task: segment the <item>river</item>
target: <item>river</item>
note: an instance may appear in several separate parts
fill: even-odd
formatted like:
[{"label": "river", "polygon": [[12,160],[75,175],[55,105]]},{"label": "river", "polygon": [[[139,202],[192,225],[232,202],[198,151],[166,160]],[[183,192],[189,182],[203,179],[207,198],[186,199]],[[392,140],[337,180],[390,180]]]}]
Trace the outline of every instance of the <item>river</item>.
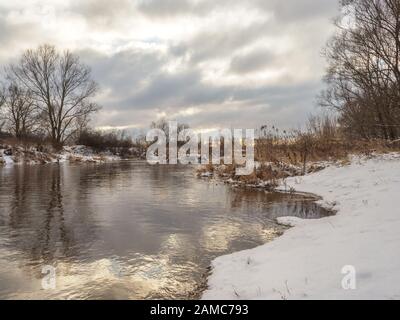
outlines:
[{"label": "river", "polygon": [[[192,167],[176,166],[151,166],[137,161],[123,161],[103,164],[59,164],[5,167],[0,169],[0,299],[179,299],[196,297],[212,260],[219,256],[240,250],[253,248],[272,240],[283,232],[284,228],[275,222],[275,218],[281,216],[296,216],[309,219],[319,218],[330,213],[315,204],[312,197],[233,188],[219,182],[200,179],[195,176]],[[54,282],[47,282],[49,275]]]}]

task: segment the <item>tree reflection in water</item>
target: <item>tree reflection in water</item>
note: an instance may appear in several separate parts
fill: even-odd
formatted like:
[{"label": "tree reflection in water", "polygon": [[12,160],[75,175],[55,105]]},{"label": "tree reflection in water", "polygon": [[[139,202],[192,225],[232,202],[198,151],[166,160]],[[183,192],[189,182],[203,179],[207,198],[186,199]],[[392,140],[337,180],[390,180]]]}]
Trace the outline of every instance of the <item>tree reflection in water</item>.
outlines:
[{"label": "tree reflection in water", "polygon": [[[136,162],[117,162],[99,165],[82,164],[72,165],[15,166],[0,169],[0,298],[77,298],[81,299],[112,298],[116,299],[165,298],[187,298],[201,281],[206,270],[215,257],[235,251],[252,248],[276,237],[280,228],[273,219],[279,216],[293,215],[305,218],[317,218],[328,214],[306,197],[280,194],[269,194],[262,191],[234,189],[214,181],[210,182],[197,179],[191,167],[173,166],[151,166]],[[45,264],[57,267],[57,290],[41,290],[41,269]]]}]

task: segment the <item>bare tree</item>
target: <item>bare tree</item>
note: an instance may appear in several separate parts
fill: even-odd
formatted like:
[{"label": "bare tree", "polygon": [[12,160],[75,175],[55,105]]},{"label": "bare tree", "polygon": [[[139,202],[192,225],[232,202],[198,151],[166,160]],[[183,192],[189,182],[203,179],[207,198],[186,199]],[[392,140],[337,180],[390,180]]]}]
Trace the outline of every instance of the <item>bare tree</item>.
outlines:
[{"label": "bare tree", "polygon": [[3,114],[3,106],[5,102],[5,90],[2,88],[0,88],[0,134],[3,130],[3,128],[5,124],[5,122]]},{"label": "bare tree", "polygon": [[[166,135],[167,139],[169,136],[169,120],[165,119],[167,118],[162,118],[160,119],[152,122],[150,126],[152,130],[153,129],[159,129],[163,131]],[[189,125],[184,123],[177,123],[177,133],[179,133],[184,130],[187,129],[189,129]]]},{"label": "bare tree", "polygon": [[5,94],[4,89],[1,89],[0,87],[0,107],[1,109],[4,104],[5,102]]},{"label": "bare tree", "polygon": [[326,48],[326,54],[329,64],[328,73],[326,77],[328,88],[322,96],[321,105],[332,107],[339,111],[340,115],[339,119],[343,127],[353,134],[365,138],[377,138],[394,139],[400,137],[400,11],[400,0],[341,0],[342,12],[336,22],[337,32]]},{"label": "bare tree", "polygon": [[55,145],[61,145],[79,129],[82,125],[82,119],[88,120],[89,116],[100,108],[89,99],[96,93],[97,85],[91,78],[91,72],[88,67],[79,62],[79,58],[69,51],[58,53],[54,47],[49,45],[43,45],[34,50],[29,50],[25,51],[18,64],[10,65],[7,71],[9,77],[16,80],[22,86],[24,90],[29,91],[34,102],[40,110],[42,116],[45,120],[47,132]]},{"label": "bare tree", "polygon": [[37,109],[29,92],[22,89],[13,83],[5,90],[4,97],[4,120],[9,130],[15,137],[20,138],[26,137],[33,132],[34,129],[37,124]]}]

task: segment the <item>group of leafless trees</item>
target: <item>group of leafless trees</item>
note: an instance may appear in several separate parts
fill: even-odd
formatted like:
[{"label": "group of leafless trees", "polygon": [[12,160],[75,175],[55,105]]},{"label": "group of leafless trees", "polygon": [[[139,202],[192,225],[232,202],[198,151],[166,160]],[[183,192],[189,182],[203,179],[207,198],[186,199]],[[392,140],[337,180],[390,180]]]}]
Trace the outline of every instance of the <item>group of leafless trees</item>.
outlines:
[{"label": "group of leafless trees", "polygon": [[4,76],[5,82],[2,86],[0,93],[0,122],[7,131],[19,139],[35,136],[46,137],[56,146],[60,146],[67,141],[76,137],[86,127],[92,113],[96,112],[100,108],[90,100],[96,94],[97,84],[92,80],[90,69],[85,65],[81,63],[78,57],[69,51],[59,52],[52,46],[44,45],[32,50],[25,51],[17,62],[6,66]]},{"label": "group of leafless trees", "polygon": [[326,54],[329,64],[328,73],[326,77],[328,88],[321,97],[321,104],[338,110],[340,125],[348,133],[356,138],[371,139],[376,138],[394,140],[400,138],[400,0],[341,0],[341,13],[336,22],[337,32],[326,48]]}]

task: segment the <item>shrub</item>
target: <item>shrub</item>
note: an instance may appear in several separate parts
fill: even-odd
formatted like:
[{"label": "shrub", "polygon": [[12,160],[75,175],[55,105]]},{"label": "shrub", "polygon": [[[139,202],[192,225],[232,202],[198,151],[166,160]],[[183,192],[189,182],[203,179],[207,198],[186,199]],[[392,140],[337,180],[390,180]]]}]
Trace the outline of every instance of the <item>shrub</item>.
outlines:
[{"label": "shrub", "polygon": [[133,143],[131,138],[126,135],[123,131],[107,131],[109,132],[99,131],[86,130],[80,133],[78,138],[77,143],[83,145],[93,148],[96,151],[108,151],[112,152],[116,154],[125,155],[129,154],[129,149],[133,147]]}]

